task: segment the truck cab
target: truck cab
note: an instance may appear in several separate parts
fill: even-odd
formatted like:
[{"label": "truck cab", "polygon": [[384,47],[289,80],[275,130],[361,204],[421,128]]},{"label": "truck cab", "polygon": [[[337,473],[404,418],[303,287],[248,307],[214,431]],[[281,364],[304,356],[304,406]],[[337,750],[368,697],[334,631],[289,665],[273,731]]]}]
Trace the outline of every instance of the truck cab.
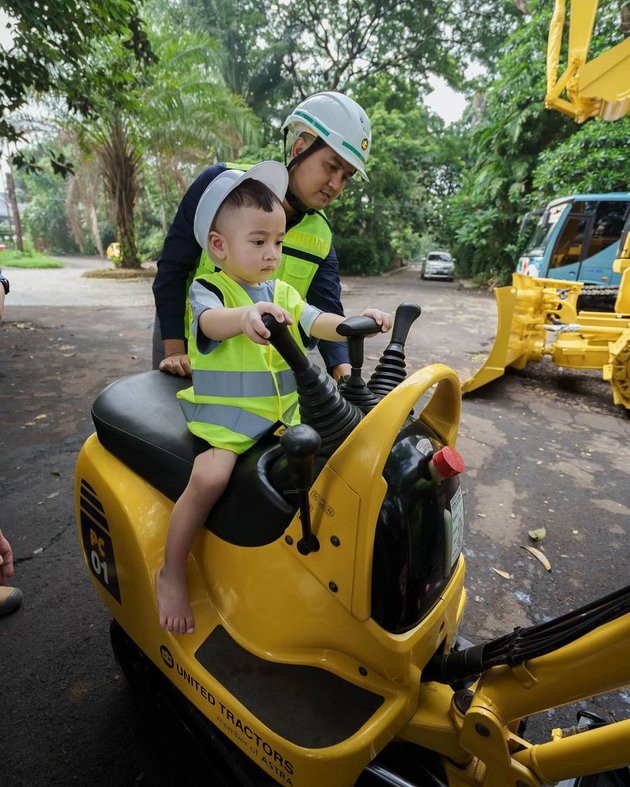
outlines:
[{"label": "truck cab", "polygon": [[612,270],[624,224],[630,210],[630,192],[616,192],[607,194],[573,195],[551,201],[542,212],[532,212],[525,217],[524,225],[535,216],[539,216],[537,223],[518,262],[517,272],[539,278],[552,278],[583,282],[601,287],[615,287],[619,285],[620,275]]}]

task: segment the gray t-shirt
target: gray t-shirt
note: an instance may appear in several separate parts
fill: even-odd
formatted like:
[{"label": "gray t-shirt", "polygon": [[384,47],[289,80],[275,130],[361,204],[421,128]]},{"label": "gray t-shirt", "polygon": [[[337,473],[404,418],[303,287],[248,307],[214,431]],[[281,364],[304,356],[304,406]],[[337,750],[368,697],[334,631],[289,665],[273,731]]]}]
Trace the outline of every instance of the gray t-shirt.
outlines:
[{"label": "gray t-shirt", "polygon": [[[198,281],[193,281],[189,294],[189,298],[192,309],[192,338],[196,343],[199,352],[203,354],[209,354],[220,342],[206,337],[198,328],[199,319],[202,313],[208,309],[220,307],[224,305],[216,294],[209,290]],[[254,303],[265,301],[272,303],[277,279],[272,279],[257,285],[240,285]],[[312,324],[321,313],[319,309],[306,303],[299,322],[301,329],[310,338]]]}]

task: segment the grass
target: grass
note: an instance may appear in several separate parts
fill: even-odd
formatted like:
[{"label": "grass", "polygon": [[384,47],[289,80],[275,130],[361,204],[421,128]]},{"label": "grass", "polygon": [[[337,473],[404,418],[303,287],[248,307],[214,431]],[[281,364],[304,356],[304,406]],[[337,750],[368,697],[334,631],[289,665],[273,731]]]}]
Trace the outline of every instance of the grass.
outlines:
[{"label": "grass", "polygon": [[18,251],[6,249],[0,252],[0,268],[26,268],[30,269],[51,268],[64,268],[63,263],[45,255],[35,252],[25,252],[23,253]]},{"label": "grass", "polygon": [[90,269],[83,272],[82,277],[89,278],[129,279],[148,278],[153,278],[156,273],[156,269],[154,265],[153,267],[136,269],[122,268]]}]

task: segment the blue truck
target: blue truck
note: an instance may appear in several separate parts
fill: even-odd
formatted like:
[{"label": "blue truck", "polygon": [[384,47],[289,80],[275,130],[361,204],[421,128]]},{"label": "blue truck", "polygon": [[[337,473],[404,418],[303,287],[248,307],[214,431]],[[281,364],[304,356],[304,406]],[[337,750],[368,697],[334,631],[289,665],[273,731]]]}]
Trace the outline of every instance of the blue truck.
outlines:
[{"label": "blue truck", "polygon": [[555,199],[542,210],[527,213],[520,230],[525,233],[533,220],[538,219],[518,263],[517,272],[539,278],[554,278],[585,283],[579,302],[580,308],[608,310],[614,302],[620,280],[620,274],[614,273],[612,268],[625,222],[630,211],[630,191],[599,194],[578,194]]}]

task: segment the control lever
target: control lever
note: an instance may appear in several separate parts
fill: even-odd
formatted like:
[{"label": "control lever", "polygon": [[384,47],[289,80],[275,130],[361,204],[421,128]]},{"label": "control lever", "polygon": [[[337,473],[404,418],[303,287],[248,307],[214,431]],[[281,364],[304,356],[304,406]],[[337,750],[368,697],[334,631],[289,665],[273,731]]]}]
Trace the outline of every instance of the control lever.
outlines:
[{"label": "control lever", "polygon": [[[269,340],[287,362],[295,375],[301,422],[310,425],[319,433],[322,443],[318,454],[329,457],[348,436],[363,417],[362,412],[341,395],[331,377],[309,361],[303,351],[295,342],[286,323],[278,323],[271,314],[264,314],[261,319],[271,334]],[[374,322],[370,321],[369,332],[375,331]]]},{"label": "control lever", "polygon": [[404,346],[411,326],[421,313],[421,307],[413,303],[403,303],[396,310],[392,332],[391,340],[381,357],[367,386],[372,392],[381,398],[391,391],[406,378],[406,368]]},{"label": "control lever", "polygon": [[297,544],[297,549],[301,554],[305,555],[319,550],[319,543],[317,537],[312,533],[311,526],[309,497],[308,493],[313,479],[314,458],[321,445],[321,439],[318,433],[312,427],[305,424],[298,424],[287,429],[280,438],[280,443],[286,454],[291,482],[294,488],[290,492],[298,495],[302,533],[302,537]]},{"label": "control lever", "polygon": [[362,412],[367,413],[373,409],[380,400],[379,396],[370,391],[362,377],[362,370],[364,358],[364,340],[366,336],[380,332],[380,327],[372,318],[363,316],[355,316],[348,318],[338,326],[337,331],[340,335],[347,337],[348,351],[351,368],[351,374],[340,382],[338,388],[346,400],[356,405]]}]

